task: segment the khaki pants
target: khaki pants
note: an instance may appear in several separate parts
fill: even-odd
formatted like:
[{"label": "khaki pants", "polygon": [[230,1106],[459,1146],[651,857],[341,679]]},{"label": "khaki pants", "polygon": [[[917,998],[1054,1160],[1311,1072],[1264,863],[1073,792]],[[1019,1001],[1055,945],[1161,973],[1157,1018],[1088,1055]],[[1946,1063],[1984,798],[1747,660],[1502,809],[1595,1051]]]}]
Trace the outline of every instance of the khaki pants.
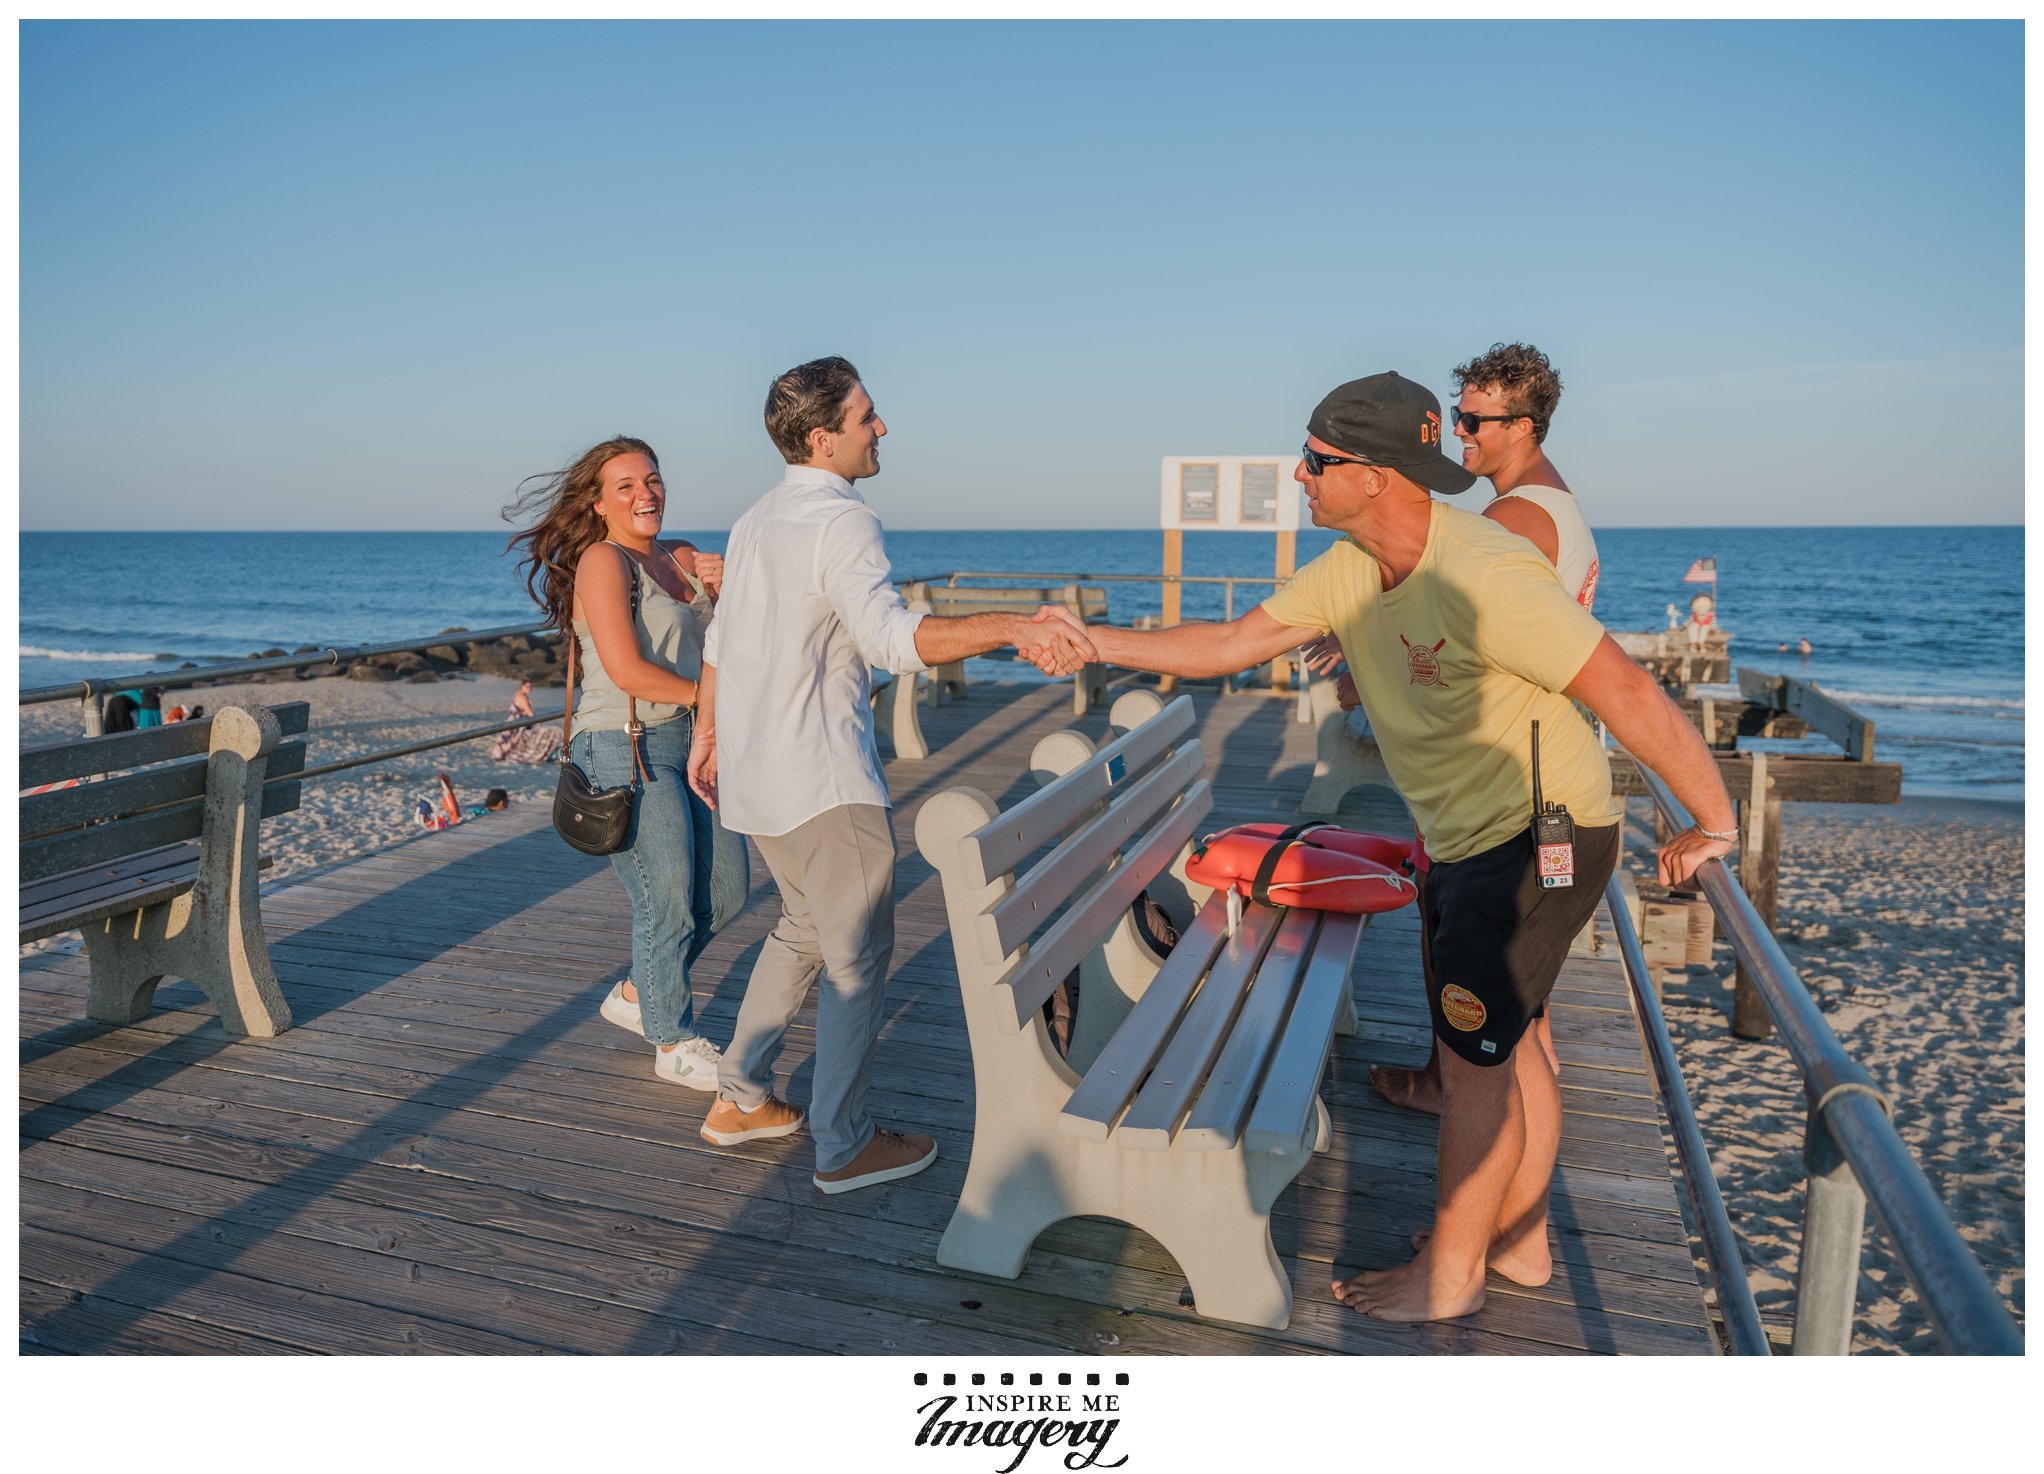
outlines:
[{"label": "khaki pants", "polygon": [[770,1091],[773,1062],[786,1029],[801,1009],[819,972],[826,978],[816,1024],[816,1063],[809,1121],[819,1173],[837,1170],[855,1159],[876,1130],[866,1108],[873,1056],[884,1013],[884,985],[893,950],[895,845],[889,810],[875,805],[850,805],[827,810],[782,836],[753,837],[781,893],[784,914],[767,939],[747,982],[732,1039],[719,1073],[719,1094],[747,1111],[758,1108]]}]

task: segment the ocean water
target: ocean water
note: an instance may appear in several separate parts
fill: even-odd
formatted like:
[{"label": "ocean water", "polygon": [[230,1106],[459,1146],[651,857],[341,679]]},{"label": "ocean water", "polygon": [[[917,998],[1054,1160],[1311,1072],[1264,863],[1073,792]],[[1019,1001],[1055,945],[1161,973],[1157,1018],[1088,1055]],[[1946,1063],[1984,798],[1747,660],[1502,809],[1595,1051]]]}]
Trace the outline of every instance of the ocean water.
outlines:
[{"label": "ocean water", "polygon": [[[2022,532],[2020,528],[1860,528],[1848,529],[1600,529],[1599,617],[1611,629],[1663,628],[1667,604],[1688,605],[1682,574],[1698,556],[1716,557],[1721,621],[1733,634],[1734,663],[1812,678],[1877,722],[1876,757],[1902,763],[1905,793],[2021,800],[2024,776]],[[244,657],[263,648],[404,640],[458,625],[474,629],[527,622],[537,617],[496,531],[467,533],[21,533],[19,683],[24,687]],[[1047,573],[1154,573],[1161,567],[1161,535],[1152,529],[1119,531],[891,531],[888,550],[899,577],[942,575],[954,570]],[[1275,558],[1272,535],[1212,533],[1186,538],[1185,572],[1268,578]],[[1161,608],[1156,585],[1110,585],[1110,615],[1119,623]],[[1220,588],[1190,586],[1184,599],[1187,618],[1220,618]],[[1331,544],[1332,535],[1311,528],[1299,534],[1301,562]],[[1269,591],[1246,585],[1237,591],[1237,614]],[[671,531],[716,550],[724,533]],[[1034,673],[1012,662],[1000,673],[1014,680]],[[1792,651],[1806,637],[1814,648],[1807,659]]]}]

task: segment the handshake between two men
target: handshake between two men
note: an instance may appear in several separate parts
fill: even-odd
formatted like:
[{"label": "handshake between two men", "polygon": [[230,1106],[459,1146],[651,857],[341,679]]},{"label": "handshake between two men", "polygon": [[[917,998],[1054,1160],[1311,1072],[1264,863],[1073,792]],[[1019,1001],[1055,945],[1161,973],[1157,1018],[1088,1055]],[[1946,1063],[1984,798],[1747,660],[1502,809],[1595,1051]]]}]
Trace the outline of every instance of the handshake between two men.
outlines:
[{"label": "handshake between two men", "polygon": [[1070,675],[1101,659],[1088,627],[1072,610],[1064,606],[1043,605],[1025,624],[1037,627],[1040,633],[1035,641],[1025,643],[1027,636],[1018,637],[1014,643],[1018,655],[1048,676],[1059,677]]}]

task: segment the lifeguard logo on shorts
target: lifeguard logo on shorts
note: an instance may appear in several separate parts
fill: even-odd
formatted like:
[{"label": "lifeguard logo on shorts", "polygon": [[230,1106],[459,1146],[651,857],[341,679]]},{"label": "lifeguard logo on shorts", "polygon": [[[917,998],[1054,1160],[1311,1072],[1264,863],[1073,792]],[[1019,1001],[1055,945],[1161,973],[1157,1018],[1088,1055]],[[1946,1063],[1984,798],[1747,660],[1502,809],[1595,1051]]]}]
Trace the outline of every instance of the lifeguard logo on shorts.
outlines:
[{"label": "lifeguard logo on shorts", "polygon": [[1441,988],[1440,997],[1443,1014],[1449,1023],[1459,1031],[1470,1032],[1482,1027],[1487,1018],[1487,1010],[1481,1000],[1468,990],[1457,985],[1449,984]]},{"label": "lifeguard logo on shorts", "polygon": [[1446,643],[1446,637],[1430,646],[1423,644],[1415,645],[1401,633],[1400,638],[1406,649],[1411,684],[1446,688],[1447,684],[1441,677],[1439,653]]}]

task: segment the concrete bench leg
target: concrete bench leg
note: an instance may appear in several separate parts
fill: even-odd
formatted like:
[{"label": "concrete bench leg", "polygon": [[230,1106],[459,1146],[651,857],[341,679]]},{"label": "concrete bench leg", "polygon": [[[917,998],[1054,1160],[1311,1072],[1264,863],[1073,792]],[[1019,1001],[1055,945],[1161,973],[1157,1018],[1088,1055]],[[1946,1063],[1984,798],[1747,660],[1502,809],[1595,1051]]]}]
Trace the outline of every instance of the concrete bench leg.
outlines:
[{"label": "concrete bench leg", "polygon": [[[1060,1133],[1055,1115],[1070,1087],[1054,1090],[1055,1098],[1024,1103],[1011,1073],[1000,1096],[991,1096],[985,1075],[976,1076],[978,1099],[999,1102],[996,1110],[978,1109],[970,1164],[959,1202],[937,1250],[939,1264],[1008,1279],[1019,1277],[1032,1244],[1045,1228],[1072,1216],[1107,1216],[1129,1224],[1157,1238],[1185,1273],[1201,1315],[1276,1329],[1288,1325],[1291,1302],[1289,1279],[1270,1239],[1269,1216],[1273,1203],[1309,1160],[1305,1149],[1287,1156],[1238,1148],[1224,1151],[1138,1150],[1068,1138]],[[1040,1023],[1002,1043],[1045,1032]],[[1326,1135],[1316,1118],[1315,1143]]]},{"label": "concrete bench leg", "polygon": [[932,673],[929,698],[931,706],[940,706],[946,698],[963,699],[966,692],[966,683],[963,661],[937,666]]},{"label": "concrete bench leg", "polygon": [[875,688],[871,695],[874,713],[876,738],[887,745],[897,759],[919,760],[928,757],[929,746],[920,726],[916,676],[896,674],[888,685]]},{"label": "concrete bench leg", "polygon": [[258,892],[258,828],[266,755],[281,740],[277,721],[270,711],[229,706],[215,715],[204,809],[200,871],[192,890],[167,902],[84,928],[90,971],[88,1016],[107,1023],[130,1023],[147,1013],[157,986],[165,976],[181,977],[197,985],[214,1005],[228,1033],[269,1038],[291,1027],[291,1015],[271,965],[260,916]]},{"label": "concrete bench leg", "polygon": [[1107,705],[1107,667],[1099,663],[1087,663],[1074,678],[1074,714],[1084,715],[1096,704]]},{"label": "concrete bench leg", "polygon": [[1394,788],[1375,741],[1357,738],[1349,726],[1349,715],[1338,706],[1334,681],[1315,682],[1308,691],[1318,724],[1315,772],[1299,808],[1305,814],[1321,816],[1335,815],[1345,795],[1355,788],[1371,782]]}]

